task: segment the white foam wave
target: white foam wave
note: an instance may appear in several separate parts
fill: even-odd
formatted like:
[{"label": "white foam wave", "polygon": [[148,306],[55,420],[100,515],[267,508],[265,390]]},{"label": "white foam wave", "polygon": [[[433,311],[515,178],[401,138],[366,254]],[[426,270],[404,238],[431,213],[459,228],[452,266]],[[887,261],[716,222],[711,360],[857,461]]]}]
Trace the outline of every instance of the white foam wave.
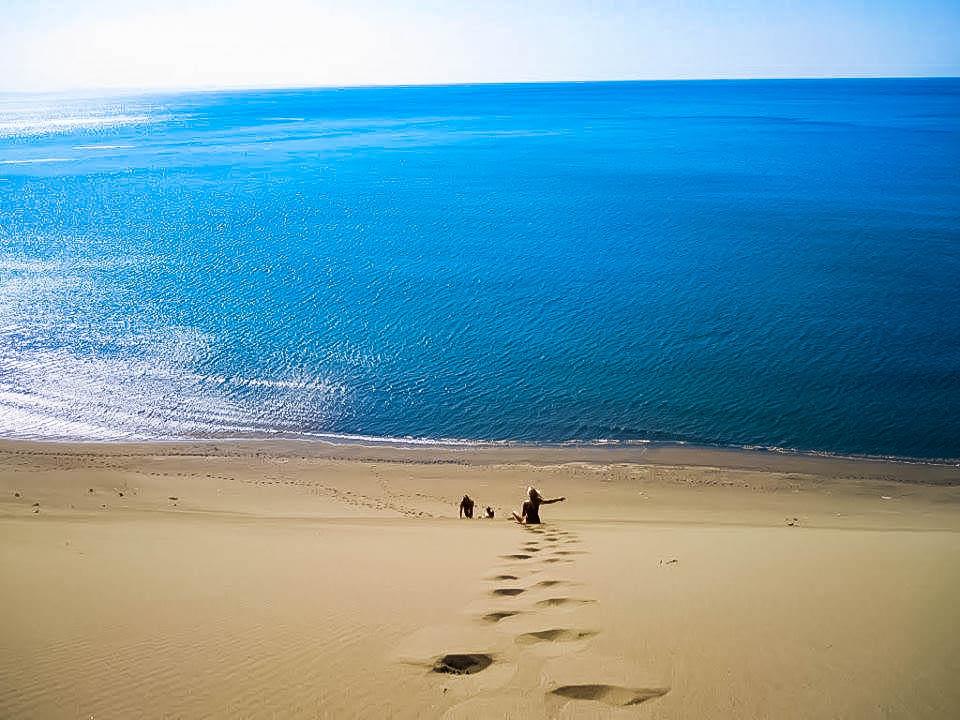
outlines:
[{"label": "white foam wave", "polygon": [[4,159],[0,160],[0,165],[18,165],[37,164],[52,163],[69,162],[71,158],[55,157],[47,157],[45,158],[10,159]]},{"label": "white foam wave", "polygon": [[76,145],[71,149],[78,150],[106,150],[129,149],[136,147],[131,144],[87,144],[85,145]]}]

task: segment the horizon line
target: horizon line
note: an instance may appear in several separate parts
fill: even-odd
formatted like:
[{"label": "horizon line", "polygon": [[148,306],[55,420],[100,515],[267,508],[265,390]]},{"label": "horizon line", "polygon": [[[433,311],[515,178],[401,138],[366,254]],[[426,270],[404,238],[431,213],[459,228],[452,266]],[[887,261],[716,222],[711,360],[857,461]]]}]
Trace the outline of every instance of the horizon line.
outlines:
[{"label": "horizon line", "polygon": [[389,83],[324,84],[308,85],[197,85],[175,86],[89,86],[35,90],[9,90],[0,88],[0,96],[22,96],[88,94],[156,94],[302,90],[331,90],[416,88],[539,85],[610,84],[723,82],[769,82],[879,80],[960,80],[959,75],[835,75],[692,77],[531,80]]}]

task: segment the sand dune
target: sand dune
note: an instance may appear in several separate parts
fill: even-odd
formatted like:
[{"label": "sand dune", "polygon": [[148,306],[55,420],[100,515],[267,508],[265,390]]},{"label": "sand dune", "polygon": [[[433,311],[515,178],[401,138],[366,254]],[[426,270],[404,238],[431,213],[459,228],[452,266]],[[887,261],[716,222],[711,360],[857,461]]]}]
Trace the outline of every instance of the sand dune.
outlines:
[{"label": "sand dune", "polygon": [[[724,467],[716,454],[628,458],[602,455],[503,450],[503,454],[270,443],[150,445],[65,445],[6,443],[0,445],[0,717],[445,717],[634,717],[665,718],[956,717],[960,712],[960,646],[953,631],[960,583],[960,488],[949,483],[959,470],[856,462],[738,456]],[[530,483],[569,501],[543,508],[545,526],[527,529],[504,519]],[[498,511],[496,520],[457,520],[457,503],[464,492]],[[892,482],[902,475],[931,484]]]}]

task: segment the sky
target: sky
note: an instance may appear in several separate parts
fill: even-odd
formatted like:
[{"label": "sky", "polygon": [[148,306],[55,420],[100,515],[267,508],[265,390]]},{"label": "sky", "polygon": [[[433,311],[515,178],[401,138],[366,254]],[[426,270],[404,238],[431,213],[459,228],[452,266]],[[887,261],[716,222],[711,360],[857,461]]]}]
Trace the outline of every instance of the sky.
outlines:
[{"label": "sky", "polygon": [[875,76],[960,76],[960,0],[678,0],[674,2],[559,0],[516,2],[355,0],[340,2],[289,0],[0,0],[0,91],[35,92],[75,90],[325,86],[636,79]]}]

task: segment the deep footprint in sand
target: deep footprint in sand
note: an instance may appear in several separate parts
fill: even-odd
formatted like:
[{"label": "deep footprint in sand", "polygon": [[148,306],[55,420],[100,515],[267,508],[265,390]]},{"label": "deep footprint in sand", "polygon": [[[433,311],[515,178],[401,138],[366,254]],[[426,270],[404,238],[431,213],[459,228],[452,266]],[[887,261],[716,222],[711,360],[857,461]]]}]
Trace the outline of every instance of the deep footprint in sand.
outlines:
[{"label": "deep footprint in sand", "polygon": [[526,590],[522,588],[499,588],[493,590],[492,594],[496,596],[514,596],[519,595]]},{"label": "deep footprint in sand", "polygon": [[543,642],[571,642],[585,639],[596,635],[598,631],[590,630],[580,630],[565,628],[553,628],[545,630],[524,633],[516,637],[516,643],[529,644]]},{"label": "deep footprint in sand", "polygon": [[514,554],[502,555],[501,558],[506,559],[516,559],[514,560],[530,559],[532,556],[528,554],[521,554],[517,553],[519,554]]},{"label": "deep footprint in sand", "polygon": [[503,575],[498,575],[487,578],[490,580],[496,581],[515,580],[519,579],[517,576],[508,574],[501,574]]},{"label": "deep footprint in sand", "polygon": [[589,599],[584,599],[565,597],[552,597],[537,602],[536,605],[542,607],[558,607],[578,605],[589,604],[595,603],[597,600]]},{"label": "deep footprint in sand", "polygon": [[537,583],[532,587],[554,587],[560,585],[565,585],[570,584],[570,581],[564,580],[554,580],[544,580]]},{"label": "deep footprint in sand", "polygon": [[545,563],[571,563],[574,561],[568,558],[550,557],[552,558],[547,558],[542,561]]},{"label": "deep footprint in sand", "polygon": [[484,614],[481,619],[487,622],[493,623],[497,623],[504,619],[521,614],[521,611],[498,611]]},{"label": "deep footprint in sand", "polygon": [[490,655],[477,653],[475,654],[447,654],[437,660],[433,667],[433,672],[460,675],[477,673],[489,667],[493,663],[493,659]]},{"label": "deep footprint in sand", "polygon": [[669,688],[632,688],[602,684],[585,684],[581,685],[567,685],[559,687],[551,691],[552,694],[570,699],[598,701],[611,706],[624,707],[640,704],[648,700],[662,696],[669,692]]}]

